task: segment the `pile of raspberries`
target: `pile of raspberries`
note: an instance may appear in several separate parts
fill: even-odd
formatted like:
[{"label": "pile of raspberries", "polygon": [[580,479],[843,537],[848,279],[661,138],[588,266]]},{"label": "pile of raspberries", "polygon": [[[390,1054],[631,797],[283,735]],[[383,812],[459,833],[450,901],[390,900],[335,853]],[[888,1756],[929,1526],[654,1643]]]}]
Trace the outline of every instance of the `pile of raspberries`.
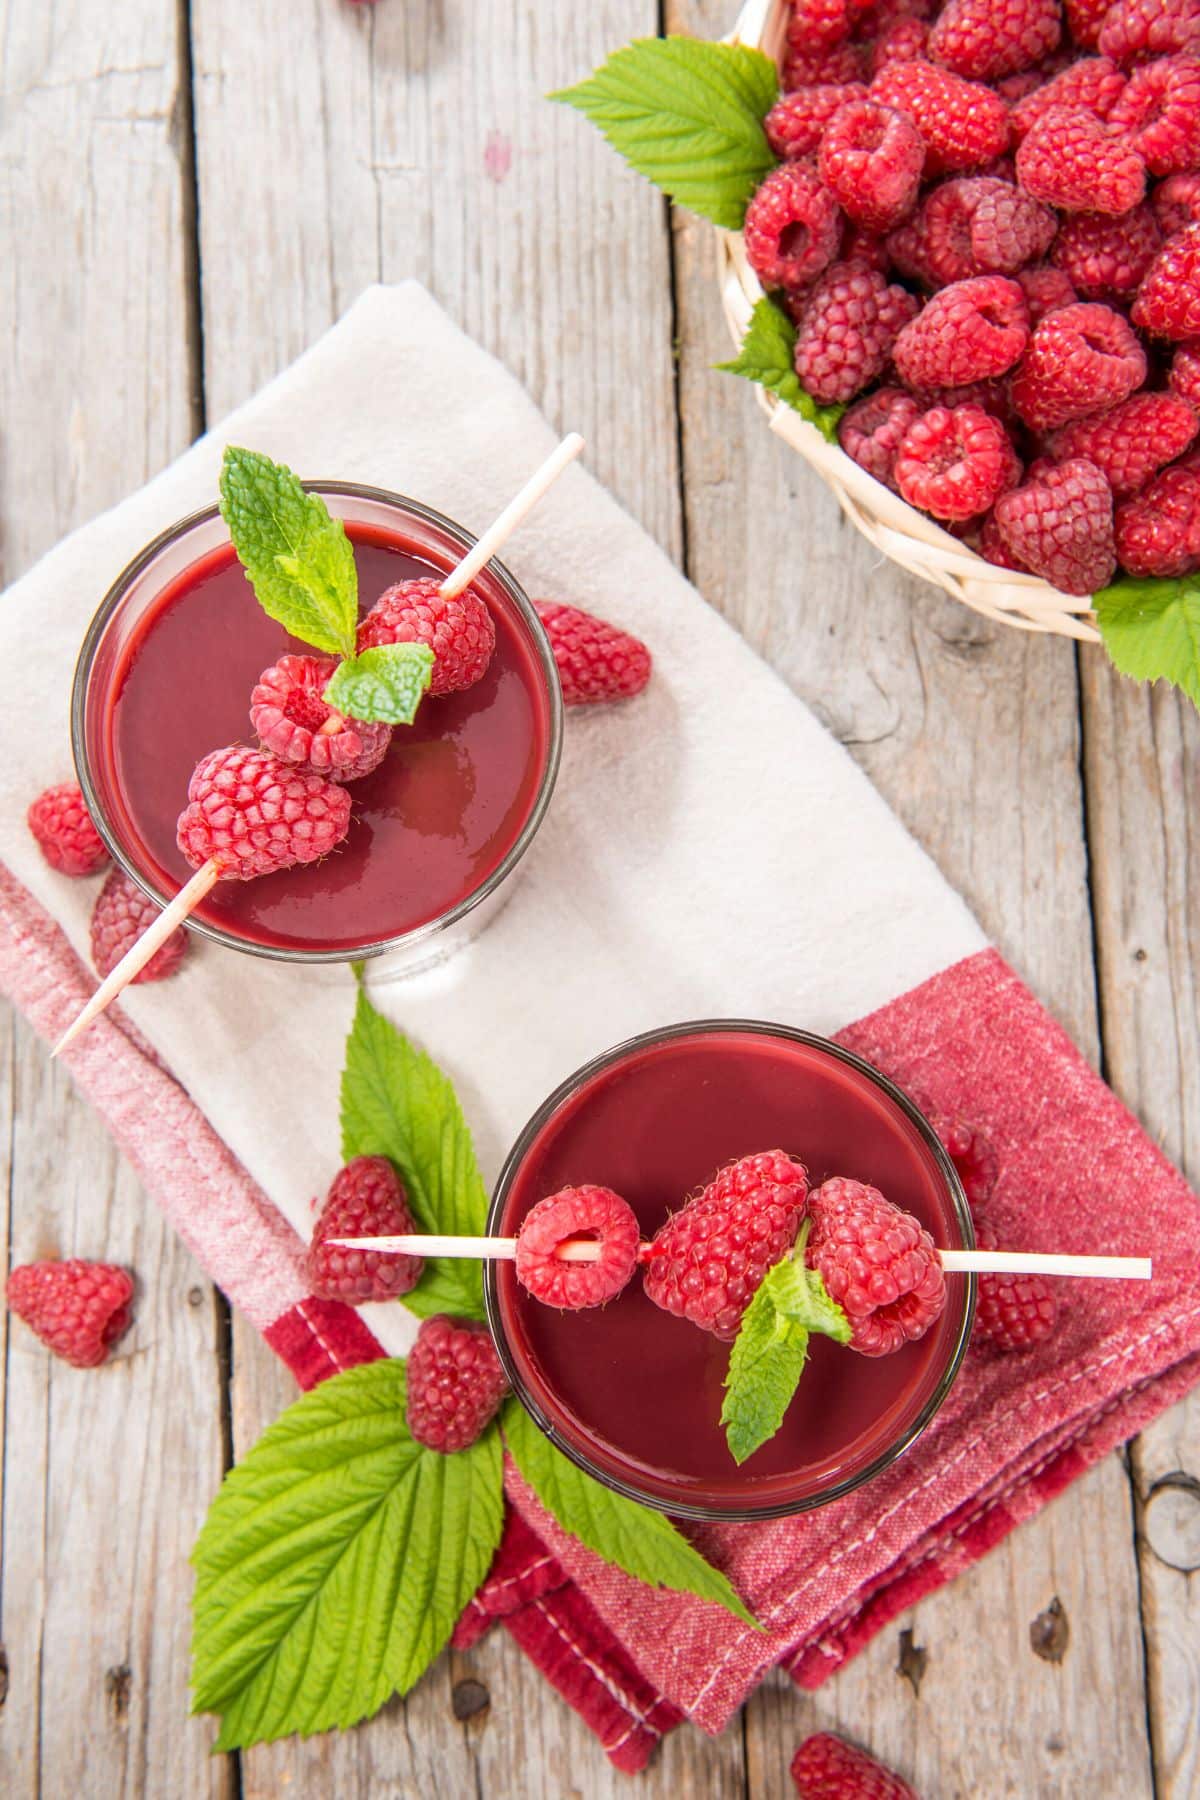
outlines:
[{"label": "pile of raspberries", "polygon": [[849,404],[838,426],[842,449],[865,470],[998,565],[1037,574],[1065,593],[1092,594],[1123,568],[1130,576],[1182,576],[1200,565],[1200,276],[1200,0],[944,0],[791,0],[781,97],[764,124],[779,163],[753,195],[745,220],[746,255],[762,282],[780,295],[798,330],[794,366],[804,388],[821,405]]}]

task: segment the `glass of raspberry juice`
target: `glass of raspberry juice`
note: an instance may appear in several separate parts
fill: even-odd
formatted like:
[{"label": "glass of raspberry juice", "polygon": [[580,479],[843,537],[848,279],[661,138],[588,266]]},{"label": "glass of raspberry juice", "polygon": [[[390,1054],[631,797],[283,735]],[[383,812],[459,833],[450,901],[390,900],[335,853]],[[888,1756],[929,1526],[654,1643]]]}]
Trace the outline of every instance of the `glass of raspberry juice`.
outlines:
[{"label": "glass of raspberry juice", "polygon": [[[541,1304],[519,1287],[512,1262],[490,1262],[485,1279],[489,1320],[514,1390],[540,1427],[560,1449],[609,1487],[674,1515],[699,1519],[758,1520],[806,1510],[849,1492],[896,1460],[924,1430],[948,1393],[965,1351],[974,1309],[975,1277],[948,1275],[946,1308],[924,1337],[887,1357],[867,1358],[822,1336],[811,1338],[809,1361],[779,1433],[738,1468],[719,1423],[730,1345],[653,1305],[638,1274],[604,1307],[563,1313]],[[489,1217],[489,1232],[512,1237],[533,1204],[565,1186],[592,1183],[613,1187],[637,1212],[644,1239],[724,1165],[747,1154],[779,1147],[806,1166],[813,1187],[835,1173],[870,1183],[921,1221],[940,1248],[970,1247],[974,1242],[968,1205],[956,1172],[933,1130],[908,1098],[869,1064],[836,1044],[801,1030],[749,1021],[710,1021],[673,1026],[635,1038],[596,1058],[553,1092],[526,1126],[502,1170]]]},{"label": "glass of raspberry juice", "polygon": [[[486,675],[468,690],[424,701],[412,727],[397,727],[389,751],[376,771],[349,786],[354,805],[347,838],[327,859],[251,881],[220,881],[192,916],[193,928],[230,947],[281,960],[321,963],[390,954],[387,966],[400,972],[446,955],[480,927],[502,901],[501,889],[535,835],[552,793],[562,741],[561,693],[550,647],[535,610],[510,572],[494,558],[472,584],[491,610],[497,644]],[[192,873],[175,844],[176,824],[196,762],[219,745],[256,741],[248,718],[251,692],[261,672],[289,650],[313,655],[260,609],[215,506],[173,525],[143,550],[109,590],[88,630],[76,669],[72,706],[73,745],[79,778],[96,825],[120,866],[158,901],[166,902]],[[446,573],[475,541],[462,527],[414,500],[358,484],[307,483],[345,523],[357,565],[362,612],[396,581]]]}]

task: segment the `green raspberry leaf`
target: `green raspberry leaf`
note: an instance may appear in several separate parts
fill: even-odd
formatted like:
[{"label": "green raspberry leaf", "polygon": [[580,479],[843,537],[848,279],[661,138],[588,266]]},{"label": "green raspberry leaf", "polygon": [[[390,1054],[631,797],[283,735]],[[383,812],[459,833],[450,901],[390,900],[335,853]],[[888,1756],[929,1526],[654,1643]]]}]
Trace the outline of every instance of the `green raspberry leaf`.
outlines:
[{"label": "green raspberry leaf", "polygon": [[1120,672],[1139,680],[1166,679],[1185,693],[1200,709],[1200,580],[1193,576],[1178,579],[1125,577],[1095,594],[1094,603],[1098,626],[1111,660]]},{"label": "green raspberry leaf", "polygon": [[400,1360],[382,1359],[329,1379],[288,1408],[223,1482],[195,1545],[192,1653],[193,1710],[223,1715],[216,1749],[228,1750],[289,1735],[346,1728],[373,1713],[396,1691],[407,1691],[444,1647],[459,1616],[488,1571],[503,1529],[502,1456],[498,1431],[490,1429],[466,1451],[444,1456],[415,1444],[405,1425],[406,1372]]},{"label": "green raspberry leaf", "polygon": [[692,1594],[720,1605],[754,1629],[761,1629],[725,1575],[709,1564],[666,1516],[614,1492],[593,1479],[549,1442],[517,1400],[507,1401],[502,1416],[504,1440],[520,1472],[561,1527],[601,1557],[648,1585]]},{"label": "green raspberry leaf", "polygon": [[804,1264],[805,1230],[796,1247],[767,1273],[745,1311],[731,1352],[721,1416],[730,1452],[739,1465],[778,1432],[807,1360],[810,1332],[818,1331],[844,1344],[850,1343],[851,1329],[843,1309],[829,1296],[821,1276]]},{"label": "green raspberry leaf", "polygon": [[424,643],[396,643],[370,648],[340,663],[325,690],[324,699],[340,713],[361,721],[411,725],[421,701],[430,684],[434,662],[433,651]]},{"label": "green raspberry leaf", "polygon": [[637,40],[614,53],[590,78],[547,97],[570,104],[589,118],[630,165],[681,205],[729,230],[741,229],[749,198],[776,163],[761,124],[778,97],[778,78],[774,63],[760,51],[681,36]]},{"label": "green raspberry leaf", "polygon": [[264,611],[294,636],[326,652],[353,656],[357,621],[357,576],[353,551],[341,521],[332,518],[322,498],[306,492],[291,470],[258,452],[227,445],[220,475],[220,510],[232,536],[234,547]]},{"label": "green raspberry leaf", "polygon": [[794,370],[794,353],[797,337],[796,329],[784,310],[768,295],[756,303],[739,352],[734,360],[716,365],[718,370],[735,374],[756,382],[781,399],[817,428],[829,442],[837,442],[837,426],[846,410],[845,405],[819,405],[803,388]]},{"label": "green raspberry leaf", "polygon": [[[341,1084],[342,1149],[345,1161],[362,1154],[388,1156],[402,1177],[418,1228],[424,1232],[480,1236],[486,1229],[487,1195],[468,1128],[450,1080],[426,1054],[411,1043],[374,1008],[360,984]],[[484,1319],[481,1264],[473,1260],[447,1259],[428,1263],[421,1284],[403,1300],[419,1316],[443,1310],[468,1318]]]}]

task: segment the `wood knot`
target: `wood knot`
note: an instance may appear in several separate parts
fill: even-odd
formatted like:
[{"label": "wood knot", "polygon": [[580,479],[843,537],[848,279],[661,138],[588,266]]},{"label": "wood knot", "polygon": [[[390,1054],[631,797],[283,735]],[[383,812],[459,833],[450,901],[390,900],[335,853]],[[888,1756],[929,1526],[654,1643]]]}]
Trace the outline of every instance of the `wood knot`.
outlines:
[{"label": "wood knot", "polygon": [[915,1696],[919,1696],[920,1687],[928,1664],[928,1653],[926,1647],[915,1645],[913,1630],[906,1628],[899,1633],[899,1649],[896,1673],[910,1682]]},{"label": "wood knot", "polygon": [[203,1303],[204,1297],[204,1292],[201,1287],[193,1285],[188,1291],[186,1297],[188,1305],[194,1308],[198,1307]]},{"label": "wood knot", "polygon": [[129,1665],[123,1664],[108,1669],[105,1678],[105,1693],[114,1717],[117,1721],[124,1721],[128,1715],[132,1683],[132,1673]]},{"label": "wood knot", "polygon": [[463,1679],[454,1684],[451,1698],[454,1717],[461,1722],[478,1716],[486,1710],[490,1704],[490,1692],[484,1684],[474,1679]]},{"label": "wood knot", "polygon": [[1070,1634],[1067,1614],[1058,1596],[1054,1596],[1046,1609],[1039,1613],[1032,1622],[1029,1629],[1031,1647],[1035,1655],[1048,1662],[1059,1664],[1063,1661],[1068,1647]]},{"label": "wood knot", "polygon": [[9,1683],[9,1667],[6,1649],[0,1644],[0,1709],[2,1709],[7,1698]]},{"label": "wood knot", "polygon": [[1171,1568],[1188,1574],[1200,1568],[1200,1481],[1182,1471],[1175,1471],[1155,1482],[1146,1503],[1142,1523],[1143,1536],[1158,1559]]}]

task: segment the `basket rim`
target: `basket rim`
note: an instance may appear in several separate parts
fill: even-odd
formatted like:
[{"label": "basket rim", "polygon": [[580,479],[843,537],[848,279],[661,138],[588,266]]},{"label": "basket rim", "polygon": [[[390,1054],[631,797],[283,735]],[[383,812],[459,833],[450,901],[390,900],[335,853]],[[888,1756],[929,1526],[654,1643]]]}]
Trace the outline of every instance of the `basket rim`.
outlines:
[{"label": "basket rim", "polygon": [[[1067,636],[1083,642],[1100,642],[1090,596],[1064,594],[1040,577],[994,565],[868,474],[835,443],[830,443],[815,425],[760,385],[756,392],[772,430],[816,468],[855,527],[887,557],[984,616],[1018,629]],[[740,348],[753,308],[768,293],[746,259],[742,233],[716,228],[722,305],[734,345]],[[760,50],[776,59],[778,45],[771,45],[773,29],[781,27],[784,0],[748,0],[725,41]]]}]

